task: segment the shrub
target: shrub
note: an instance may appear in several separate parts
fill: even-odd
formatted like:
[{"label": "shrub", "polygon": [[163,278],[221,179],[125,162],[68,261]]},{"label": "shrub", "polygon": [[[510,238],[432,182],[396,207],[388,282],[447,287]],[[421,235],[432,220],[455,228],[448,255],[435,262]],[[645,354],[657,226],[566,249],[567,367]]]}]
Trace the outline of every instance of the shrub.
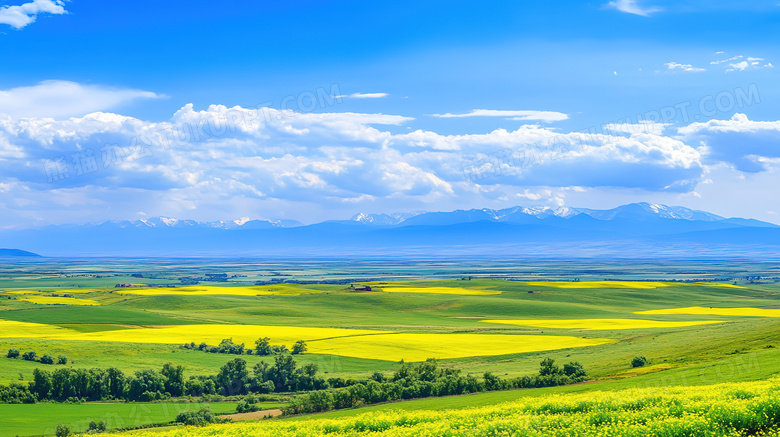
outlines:
[{"label": "shrub", "polygon": [[12,349],[14,348],[8,350],[7,358],[16,358],[20,356],[20,352],[16,349]]},{"label": "shrub", "polygon": [[47,355],[43,355],[40,359],[40,363],[43,364],[51,365],[54,364],[54,360],[51,356]]},{"label": "shrub", "polygon": [[204,407],[197,411],[186,411],[178,414],[175,421],[185,425],[196,426],[204,426],[211,423],[219,423],[223,421],[212,412],[209,407]]},{"label": "shrub", "polygon": [[91,421],[88,428],[88,433],[100,433],[105,432],[107,428],[105,422],[101,420],[100,422]]},{"label": "shrub", "polygon": [[306,352],[308,348],[304,340],[298,340],[294,345],[292,350],[292,354],[302,354]]},{"label": "shrub", "polygon": [[571,378],[575,380],[579,380],[584,379],[587,375],[587,373],[583,367],[579,362],[571,362],[564,365],[563,369],[563,373]]},{"label": "shrub", "polygon": [[638,357],[634,357],[631,363],[631,367],[634,368],[638,367],[642,367],[648,364],[650,362],[643,356],[636,356]]},{"label": "shrub", "polygon": [[63,355],[59,355],[58,358],[58,364],[63,365],[67,364],[68,360],[68,358],[67,357]]},{"label": "shrub", "polygon": [[257,400],[254,396],[250,395],[244,398],[243,400],[238,403],[236,410],[237,413],[246,413],[258,411],[261,409],[257,404]]},{"label": "shrub", "polygon": [[30,352],[25,352],[22,356],[23,359],[27,361],[35,361],[37,356],[37,354],[33,351],[28,351]]},{"label": "shrub", "polygon": [[70,435],[70,430],[67,426],[60,424],[58,424],[55,433],[56,437],[66,437]]}]

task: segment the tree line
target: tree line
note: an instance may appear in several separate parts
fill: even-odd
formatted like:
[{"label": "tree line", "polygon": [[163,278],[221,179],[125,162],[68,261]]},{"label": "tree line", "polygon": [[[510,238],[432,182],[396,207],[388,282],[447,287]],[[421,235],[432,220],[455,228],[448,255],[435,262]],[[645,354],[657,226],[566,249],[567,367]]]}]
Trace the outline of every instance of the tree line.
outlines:
[{"label": "tree line", "polygon": [[295,355],[304,353],[309,349],[304,340],[300,340],[295,343],[291,351],[284,345],[271,345],[270,338],[265,337],[256,340],[254,348],[247,348],[244,343],[238,344],[234,343],[232,338],[222,340],[218,346],[211,346],[204,342],[197,344],[194,342],[186,343],[180,347],[184,349],[198,350],[210,353],[232,354],[239,355],[251,355],[253,354],[261,356],[277,355],[289,352]]},{"label": "tree line", "polygon": [[304,396],[294,398],[288,406],[283,409],[285,414],[297,414],[319,412],[404,399],[433,397],[518,388],[533,388],[563,385],[584,381],[588,374],[579,362],[571,362],[561,367],[555,364],[554,360],[548,358],[542,361],[537,375],[508,379],[502,379],[489,372],[485,372],[481,381],[472,375],[464,376],[460,375],[460,370],[439,366],[434,358],[418,364],[404,364],[390,379],[386,379],[382,373],[376,372],[370,381],[362,382],[342,388],[313,391]]},{"label": "tree line", "polygon": [[440,366],[433,358],[418,364],[402,363],[400,368],[389,378],[380,372],[375,372],[370,379],[361,380],[337,378],[326,379],[318,375],[318,365],[311,363],[299,367],[291,353],[275,354],[273,364],[261,361],[250,369],[243,358],[237,357],[224,364],[216,375],[185,377],[185,370],[183,366],[166,363],[161,370],[140,370],[128,376],[115,367],[84,369],[60,368],[52,372],[36,368],[33,372],[33,380],[27,384],[13,383],[7,386],[0,386],[0,403],[34,403],[40,401],[74,402],[115,400],[147,402],[185,396],[200,397],[210,395],[233,396],[279,392],[310,392],[295,399],[284,411],[288,414],[324,411],[395,400],[452,395],[515,388],[543,387],[569,384],[585,380],[588,374],[579,363],[573,362],[560,367],[551,359],[542,360],[538,375],[509,379],[502,379],[486,371],[480,379],[472,375],[462,376],[459,370]]},{"label": "tree line", "polygon": [[273,364],[259,362],[250,370],[244,358],[236,358],[224,364],[216,375],[185,377],[183,366],[166,363],[159,372],[153,369],[137,371],[130,376],[115,367],[84,369],[61,368],[52,372],[36,368],[33,372],[33,380],[27,384],[13,383],[7,386],[0,386],[0,403],[34,403],[38,401],[76,402],[117,400],[149,402],[184,396],[200,397],[208,395],[232,396],[253,393],[289,392],[325,389],[329,387],[328,382],[317,376],[318,366],[312,363],[299,367],[291,354],[275,355]]}]

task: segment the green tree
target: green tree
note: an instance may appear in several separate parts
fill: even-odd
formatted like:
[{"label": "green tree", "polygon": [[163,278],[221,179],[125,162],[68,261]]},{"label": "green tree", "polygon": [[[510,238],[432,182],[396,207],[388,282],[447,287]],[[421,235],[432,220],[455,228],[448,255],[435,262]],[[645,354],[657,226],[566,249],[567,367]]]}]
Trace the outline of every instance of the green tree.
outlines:
[{"label": "green tree", "polygon": [[256,341],[255,353],[258,355],[265,356],[272,354],[272,349],[270,343],[270,338],[265,337],[257,340]]},{"label": "green tree", "polygon": [[631,366],[634,368],[638,367],[642,367],[648,364],[650,362],[643,356],[637,356],[632,359]]},{"label": "green tree", "polygon": [[22,356],[23,359],[27,361],[35,361],[37,356],[37,354],[33,351],[28,351],[30,352],[25,352]]},{"label": "green tree", "polygon": [[56,437],[67,437],[71,434],[70,430],[67,426],[60,424],[56,425],[56,429],[55,433]]},{"label": "green tree", "polygon": [[563,373],[571,378],[577,380],[581,380],[583,379],[588,375],[581,363],[577,362],[571,362],[564,365],[563,369]]},{"label": "green tree", "polygon": [[539,375],[544,376],[557,375],[561,373],[560,367],[556,365],[554,359],[547,358],[541,361],[540,366]]},{"label": "green tree", "polygon": [[218,386],[223,390],[225,395],[229,395],[246,394],[248,382],[248,372],[245,359],[239,358],[235,358],[222,366],[216,378]]},{"label": "green tree", "polygon": [[166,363],[163,367],[161,373],[165,378],[165,391],[172,396],[177,397],[183,395],[185,383],[184,378],[184,366],[175,366],[170,363]]},{"label": "green tree", "polygon": [[40,363],[50,365],[54,364],[54,360],[51,356],[47,355],[43,355],[40,359]]},{"label": "green tree", "polygon": [[20,352],[16,349],[12,349],[14,348],[8,350],[7,358],[16,358],[20,356]]},{"label": "green tree", "polygon": [[63,355],[59,355],[57,364],[63,365],[67,364],[68,360],[67,356]]},{"label": "green tree", "polygon": [[43,371],[36,368],[33,371],[33,381],[30,385],[30,390],[35,394],[36,394],[39,400],[50,399],[52,389],[53,387],[51,375],[47,371]]},{"label": "green tree", "polygon": [[305,353],[308,349],[306,344],[304,340],[298,340],[294,345],[292,350],[292,354],[301,354]]}]

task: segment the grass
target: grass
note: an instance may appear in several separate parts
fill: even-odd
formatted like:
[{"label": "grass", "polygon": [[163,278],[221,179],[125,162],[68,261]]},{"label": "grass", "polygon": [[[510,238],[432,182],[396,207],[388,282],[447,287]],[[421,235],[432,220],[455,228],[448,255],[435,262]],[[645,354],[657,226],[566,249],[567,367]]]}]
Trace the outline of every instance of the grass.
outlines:
[{"label": "grass", "polygon": [[[69,427],[72,432],[85,432],[88,428],[90,421],[104,421],[110,429],[136,427],[153,424],[168,423],[175,419],[178,413],[190,410],[195,410],[208,405],[215,413],[224,414],[235,412],[236,404],[231,402],[206,404],[175,402],[166,403],[110,403],[70,404],[50,404],[16,405],[0,404],[0,437],[48,435],[53,435],[57,424],[62,424]],[[273,407],[277,404],[268,404]]]}]

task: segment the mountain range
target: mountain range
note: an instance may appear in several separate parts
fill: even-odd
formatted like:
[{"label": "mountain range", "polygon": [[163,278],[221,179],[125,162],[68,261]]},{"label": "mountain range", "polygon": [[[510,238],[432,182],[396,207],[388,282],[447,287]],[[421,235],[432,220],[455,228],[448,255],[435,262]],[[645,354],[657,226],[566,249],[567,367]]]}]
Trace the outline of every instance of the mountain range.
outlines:
[{"label": "mountain range", "polygon": [[769,259],[780,253],[780,226],[752,219],[728,218],[683,207],[644,203],[634,203],[607,210],[577,208],[517,207],[502,209],[477,209],[446,212],[417,212],[386,214],[358,214],[347,220],[334,220],[308,225],[292,220],[253,220],[247,219],[205,222],[160,217],[131,221],[111,221],[81,225],[58,225],[32,229],[0,231],[0,246],[21,248],[47,256],[66,257],[288,257],[348,257],[469,256],[505,258],[604,257],[632,258],[741,257]]}]

